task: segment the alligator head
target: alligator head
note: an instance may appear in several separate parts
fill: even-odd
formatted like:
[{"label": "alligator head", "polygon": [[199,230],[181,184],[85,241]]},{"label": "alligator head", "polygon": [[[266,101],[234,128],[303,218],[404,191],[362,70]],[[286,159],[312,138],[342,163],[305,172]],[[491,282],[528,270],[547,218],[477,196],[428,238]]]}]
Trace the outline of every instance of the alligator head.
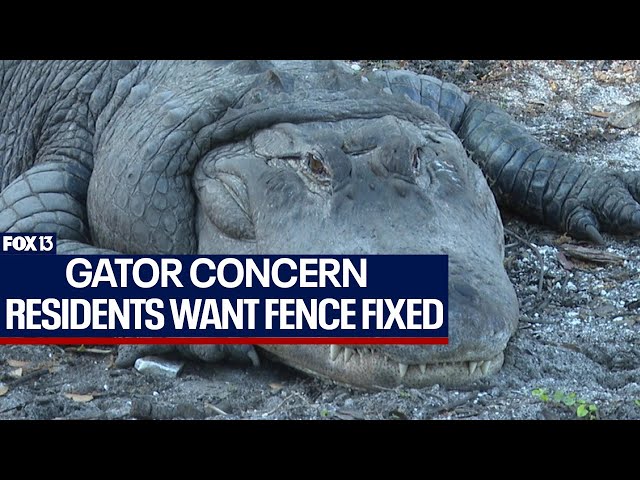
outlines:
[{"label": "alligator head", "polygon": [[[348,108],[334,107],[341,113],[324,122],[308,118],[313,106],[298,105],[283,116],[285,122],[273,124],[211,150],[197,165],[192,182],[198,199],[197,214],[198,254],[447,254],[449,258],[449,345],[371,345],[367,346],[261,345],[262,349],[289,365],[311,374],[360,387],[465,383],[498,371],[503,362],[503,351],[517,324],[518,306],[516,295],[503,267],[503,230],[495,201],[479,168],[470,160],[456,135],[436,117],[426,113],[419,119],[412,119],[370,102],[362,108],[368,115],[348,114]],[[252,120],[250,112],[243,121],[249,125]]]}]

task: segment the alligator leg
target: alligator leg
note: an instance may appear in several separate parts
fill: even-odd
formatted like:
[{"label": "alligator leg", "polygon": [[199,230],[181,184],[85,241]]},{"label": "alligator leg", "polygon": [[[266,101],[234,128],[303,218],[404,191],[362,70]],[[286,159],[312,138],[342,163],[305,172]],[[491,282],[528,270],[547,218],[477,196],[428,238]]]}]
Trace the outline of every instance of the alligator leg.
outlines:
[{"label": "alligator leg", "polygon": [[138,358],[148,355],[160,355],[169,353],[176,351],[185,356],[191,358],[209,363],[222,361],[227,359],[235,362],[246,363],[250,361],[255,367],[260,365],[259,357],[255,349],[252,345],[141,345],[120,345],[118,348],[118,354],[114,364],[119,367],[128,367],[133,365]]},{"label": "alligator leg", "polygon": [[597,243],[604,243],[600,231],[630,234],[640,232],[640,172],[620,172],[608,169],[594,171],[587,166],[573,161],[568,154],[551,150],[538,141],[497,106],[470,97],[455,86],[432,77],[404,71],[380,71],[371,75],[370,79],[394,94],[405,95],[435,111],[456,132],[473,159],[483,171],[499,205],[508,207],[526,218],[552,227],[580,239],[587,239]]},{"label": "alligator leg", "polygon": [[[78,161],[66,160],[35,165],[18,177],[0,193],[0,232],[37,232],[56,233],[58,240],[57,253],[73,255],[120,254],[121,252],[91,246],[90,230],[87,223],[86,198],[91,171]],[[211,362],[229,358],[236,360],[248,360],[255,365],[259,364],[258,355],[252,345],[124,345],[119,347],[116,363],[120,366],[128,366],[133,364],[137,358],[146,355],[167,353],[176,350],[191,357]]]},{"label": "alligator leg", "polygon": [[603,243],[599,230],[617,233],[634,233],[640,230],[640,172],[618,172],[611,170],[593,171],[585,165],[572,161],[569,155],[550,150],[536,140],[506,114],[496,107],[483,101],[471,100],[465,112],[463,121],[458,134],[476,162],[481,166],[498,200],[526,217],[568,233],[577,238]]},{"label": "alligator leg", "polygon": [[87,224],[85,203],[90,171],[81,163],[70,161],[60,161],[35,165],[17,178],[0,193],[0,231],[9,232],[51,232],[62,238],[81,244],[87,245],[90,241],[90,234]]}]

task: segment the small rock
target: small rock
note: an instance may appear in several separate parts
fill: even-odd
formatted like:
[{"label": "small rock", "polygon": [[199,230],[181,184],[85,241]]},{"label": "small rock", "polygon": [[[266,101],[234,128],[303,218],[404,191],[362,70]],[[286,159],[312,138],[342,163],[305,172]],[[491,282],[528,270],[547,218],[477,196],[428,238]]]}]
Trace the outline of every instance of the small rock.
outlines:
[{"label": "small rock", "polygon": [[622,129],[630,128],[640,123],[640,101],[635,101],[623,107],[608,118],[608,122],[611,126]]},{"label": "small rock", "polygon": [[355,63],[354,63],[352,64],[351,65],[351,69],[357,72],[361,70],[361,66]]},{"label": "small rock", "polygon": [[207,417],[204,409],[199,403],[183,402],[160,402],[147,397],[143,398],[133,399],[130,411],[131,416],[138,419],[155,420],[190,419],[203,419]]},{"label": "small rock", "polygon": [[[347,409],[342,408],[333,413],[333,416],[339,419],[344,420],[362,420],[365,418],[363,412],[357,410]],[[406,420],[406,414],[404,418]]]},{"label": "small rock", "polygon": [[626,308],[630,310],[636,309],[640,308],[640,300],[633,300],[626,304]]},{"label": "small rock", "polygon": [[603,304],[593,308],[592,312],[597,316],[602,317],[607,317],[615,313],[616,313],[617,310],[613,305],[609,304]]},{"label": "small rock", "polygon": [[570,282],[567,282],[566,289],[567,291],[576,292],[578,289],[576,285],[572,282],[568,281]]},{"label": "small rock", "polygon": [[134,368],[141,373],[157,376],[162,376],[172,378],[178,377],[184,366],[184,362],[173,361],[153,356],[148,356],[137,359],[135,363]]}]

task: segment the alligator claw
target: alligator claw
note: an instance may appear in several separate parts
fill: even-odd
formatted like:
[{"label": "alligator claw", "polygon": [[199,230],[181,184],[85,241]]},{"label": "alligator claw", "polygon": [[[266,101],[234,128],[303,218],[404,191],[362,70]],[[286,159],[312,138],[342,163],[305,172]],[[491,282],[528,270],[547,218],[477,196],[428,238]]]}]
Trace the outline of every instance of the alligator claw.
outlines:
[{"label": "alligator claw", "polygon": [[597,229],[594,225],[587,225],[585,229],[585,233],[589,239],[590,240],[594,243],[599,244],[604,244],[604,240],[603,238]]},{"label": "alligator claw", "polygon": [[604,172],[599,172],[590,178],[576,197],[570,198],[564,204],[573,206],[566,218],[566,231],[578,239],[585,239],[597,244],[603,244],[604,240],[599,231],[607,231],[613,233],[631,234],[640,232],[640,172],[631,172],[619,174]]},{"label": "alligator claw", "polygon": [[595,174],[591,195],[594,212],[607,231],[614,233],[623,233],[628,234],[640,232],[640,172],[628,172],[624,173]]}]

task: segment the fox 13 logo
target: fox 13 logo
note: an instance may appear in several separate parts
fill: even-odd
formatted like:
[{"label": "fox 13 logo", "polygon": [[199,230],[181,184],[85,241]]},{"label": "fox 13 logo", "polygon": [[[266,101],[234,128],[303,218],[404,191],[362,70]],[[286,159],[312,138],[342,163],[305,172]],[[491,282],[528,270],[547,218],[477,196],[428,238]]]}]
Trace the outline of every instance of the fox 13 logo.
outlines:
[{"label": "fox 13 logo", "polygon": [[7,254],[56,254],[56,235],[52,233],[37,233],[25,234],[1,233],[1,249],[0,253]]}]

